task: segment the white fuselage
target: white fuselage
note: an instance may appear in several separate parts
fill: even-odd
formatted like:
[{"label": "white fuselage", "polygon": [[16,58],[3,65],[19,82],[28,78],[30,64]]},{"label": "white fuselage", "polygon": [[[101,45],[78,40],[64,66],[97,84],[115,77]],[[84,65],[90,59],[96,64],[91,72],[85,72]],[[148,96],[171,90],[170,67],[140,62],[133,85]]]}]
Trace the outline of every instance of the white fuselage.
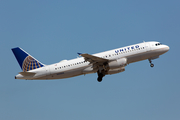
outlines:
[{"label": "white fuselage", "polygon": [[[53,64],[51,65],[47,65],[44,67],[29,71],[27,72],[31,72],[36,73],[35,75],[31,76],[26,76],[26,77],[19,74],[15,77],[18,79],[41,80],[47,79],[45,80],[52,79],[60,79],[72,77],[85,74],[93,73],[97,72],[97,69],[93,69],[93,64],[87,61],[85,61],[84,57],[81,57],[79,58],[74,59],[70,60],[64,60],[58,63]],[[158,45],[158,42],[145,42],[141,43],[124,47],[108,51],[95,54],[92,55],[100,58],[104,58],[112,61],[114,60],[115,61],[122,58],[126,58],[127,60],[127,64],[147,59],[153,59],[157,58],[169,50],[169,47],[166,45]],[[113,68],[116,69],[118,69],[118,65],[117,68]]]}]

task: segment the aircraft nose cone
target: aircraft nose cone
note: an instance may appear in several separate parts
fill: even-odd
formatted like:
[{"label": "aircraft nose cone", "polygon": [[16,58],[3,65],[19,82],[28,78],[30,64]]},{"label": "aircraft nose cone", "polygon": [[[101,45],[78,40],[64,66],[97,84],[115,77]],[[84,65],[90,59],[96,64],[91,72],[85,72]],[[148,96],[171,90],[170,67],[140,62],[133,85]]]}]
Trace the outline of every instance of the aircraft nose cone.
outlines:
[{"label": "aircraft nose cone", "polygon": [[164,49],[165,51],[169,51],[170,47],[168,46],[167,45]]}]

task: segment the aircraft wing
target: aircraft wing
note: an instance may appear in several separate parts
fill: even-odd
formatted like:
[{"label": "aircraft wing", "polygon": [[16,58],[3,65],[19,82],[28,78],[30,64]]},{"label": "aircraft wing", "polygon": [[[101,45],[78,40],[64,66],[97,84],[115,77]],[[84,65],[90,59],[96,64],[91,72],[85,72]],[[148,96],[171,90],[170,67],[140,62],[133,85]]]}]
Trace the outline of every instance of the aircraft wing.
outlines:
[{"label": "aircraft wing", "polygon": [[101,63],[108,62],[110,60],[102,58],[85,53],[87,54],[85,54],[77,53],[81,56],[84,57],[85,61],[89,61],[91,63],[95,63],[96,62]]}]

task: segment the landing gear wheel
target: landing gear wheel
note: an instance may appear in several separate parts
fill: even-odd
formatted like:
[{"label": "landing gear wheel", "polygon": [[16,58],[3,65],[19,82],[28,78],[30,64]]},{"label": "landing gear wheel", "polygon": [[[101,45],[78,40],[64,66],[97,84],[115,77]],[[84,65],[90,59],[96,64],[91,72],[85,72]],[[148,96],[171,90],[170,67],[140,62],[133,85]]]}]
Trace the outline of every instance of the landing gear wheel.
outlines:
[{"label": "landing gear wheel", "polygon": [[98,77],[97,80],[99,82],[103,81],[102,80],[102,77]]},{"label": "landing gear wheel", "polygon": [[103,75],[101,72],[99,75],[98,73],[98,76],[97,81],[100,82],[102,81]]},{"label": "landing gear wheel", "polygon": [[154,67],[154,65],[151,60],[152,59],[148,59],[150,64],[150,67]]},{"label": "landing gear wheel", "polygon": [[150,64],[150,67],[154,67],[154,64]]}]

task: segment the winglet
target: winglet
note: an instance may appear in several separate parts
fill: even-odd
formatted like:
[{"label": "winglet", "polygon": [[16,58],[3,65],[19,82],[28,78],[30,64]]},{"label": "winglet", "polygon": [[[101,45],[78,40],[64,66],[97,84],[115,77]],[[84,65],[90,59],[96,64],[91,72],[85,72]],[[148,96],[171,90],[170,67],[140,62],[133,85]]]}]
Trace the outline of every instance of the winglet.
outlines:
[{"label": "winglet", "polygon": [[82,53],[76,53],[80,56]]}]

